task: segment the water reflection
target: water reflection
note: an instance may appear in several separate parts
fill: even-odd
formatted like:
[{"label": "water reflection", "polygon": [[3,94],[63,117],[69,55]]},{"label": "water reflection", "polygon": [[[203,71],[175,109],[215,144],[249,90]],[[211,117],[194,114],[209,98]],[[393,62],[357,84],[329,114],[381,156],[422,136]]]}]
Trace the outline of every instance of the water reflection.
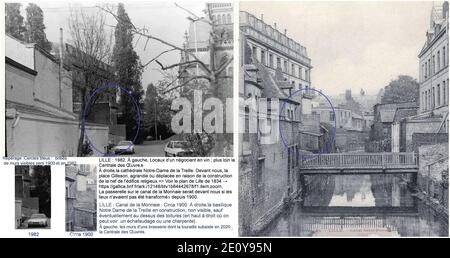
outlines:
[{"label": "water reflection", "polygon": [[326,175],[304,176],[302,183],[304,190],[300,199],[268,226],[262,235],[275,236],[448,236],[448,218],[439,214],[415,198],[410,189],[410,185],[413,181],[412,173],[402,175]]}]

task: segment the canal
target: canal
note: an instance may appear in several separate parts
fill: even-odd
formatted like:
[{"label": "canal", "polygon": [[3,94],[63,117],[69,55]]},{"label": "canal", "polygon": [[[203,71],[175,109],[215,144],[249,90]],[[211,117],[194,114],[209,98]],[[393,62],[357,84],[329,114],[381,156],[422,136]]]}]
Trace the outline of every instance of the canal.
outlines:
[{"label": "canal", "polygon": [[296,200],[275,219],[270,223],[260,235],[273,236],[409,236],[448,236],[448,217],[438,213],[414,196],[411,190],[411,182],[414,182],[412,174],[394,175],[390,174],[382,175],[319,175],[303,176],[301,182],[303,190],[300,197]]}]

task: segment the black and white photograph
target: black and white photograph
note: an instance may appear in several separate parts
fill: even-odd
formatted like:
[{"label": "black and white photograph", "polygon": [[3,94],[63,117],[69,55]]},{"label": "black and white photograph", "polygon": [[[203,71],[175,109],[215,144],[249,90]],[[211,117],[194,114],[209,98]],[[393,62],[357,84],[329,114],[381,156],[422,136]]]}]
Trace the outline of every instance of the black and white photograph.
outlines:
[{"label": "black and white photograph", "polygon": [[9,157],[24,156],[93,157],[124,155],[143,157],[184,157],[233,156],[233,4],[224,2],[141,2],[107,3],[60,1],[62,2],[14,3],[5,3],[5,155]]},{"label": "black and white photograph", "polygon": [[65,208],[66,220],[66,232],[92,231],[96,231],[97,227],[97,166],[93,164],[81,164],[79,165],[66,165],[65,170],[65,189],[66,193],[65,200],[66,210]]},{"label": "black and white photograph", "polygon": [[243,1],[239,6],[240,43],[239,120],[239,232],[241,236],[352,237],[433,237],[448,236],[448,109],[449,95],[448,52],[449,2],[381,2],[369,1],[347,2],[312,2],[308,1],[270,2]]},{"label": "black and white photograph", "polygon": [[50,229],[51,223],[51,166],[21,166],[15,166],[15,229]]}]

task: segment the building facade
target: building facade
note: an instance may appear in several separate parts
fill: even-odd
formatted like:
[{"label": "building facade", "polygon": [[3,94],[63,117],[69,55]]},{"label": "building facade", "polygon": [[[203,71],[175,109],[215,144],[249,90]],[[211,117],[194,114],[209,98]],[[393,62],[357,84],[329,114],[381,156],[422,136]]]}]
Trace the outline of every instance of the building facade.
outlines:
[{"label": "building facade", "polygon": [[418,56],[419,58],[419,81],[420,87],[419,94],[419,107],[417,111],[397,110],[396,117],[392,125],[392,151],[417,151],[417,147],[414,141],[414,135],[428,134],[432,137],[442,137],[437,134],[448,134],[448,114],[449,90],[448,57],[449,53],[448,36],[448,19],[449,15],[448,2],[434,2],[431,10],[430,21],[430,26],[426,33],[426,41]]},{"label": "building facade", "polygon": [[[239,92],[240,101],[239,116],[240,121],[239,148],[239,176],[240,198],[239,202],[240,216],[239,220],[241,235],[252,235],[262,230],[273,217],[280,213],[285,205],[296,198],[300,191],[300,181],[298,172],[303,155],[319,151],[321,144],[320,138],[322,134],[320,122],[315,115],[311,113],[311,101],[314,95],[306,91],[293,94],[301,88],[310,87],[310,60],[306,55],[306,49],[299,44],[273,28],[269,34],[262,29],[268,30],[270,26],[246,12],[241,12],[240,27],[241,50]],[[282,65],[286,61],[286,67],[290,70],[283,70]],[[308,112],[303,108],[306,104],[309,108]],[[279,67],[275,66],[278,59]],[[295,71],[290,71],[293,66]],[[297,73],[301,70],[302,74]]]},{"label": "building facade", "polygon": [[97,194],[96,167],[92,165],[82,164],[83,165],[71,166],[66,166],[66,181],[65,185],[66,191],[66,231],[96,231],[97,207]]},{"label": "building facade", "polygon": [[[73,97],[72,72],[68,66],[61,67],[57,58],[37,45],[22,42],[6,34],[5,39],[5,79],[6,119],[5,123],[6,129],[6,156],[18,155],[63,156],[76,156],[78,139],[80,134],[78,115],[73,112]],[[96,124],[87,124],[86,129],[94,145],[99,146],[107,146],[109,128]]]},{"label": "building facade", "polygon": [[253,54],[258,61],[262,64],[274,75],[276,70],[280,68],[284,80],[291,84],[293,91],[310,87],[311,85],[311,61],[307,54],[306,48],[291,38],[287,37],[287,31],[281,32],[277,29],[276,23],[272,26],[264,22],[262,15],[260,19],[249,13],[244,11],[240,11],[240,28],[242,32],[246,34],[247,40]]},{"label": "building facade", "polygon": [[448,29],[449,24],[448,17],[449,17],[448,2],[434,2],[432,8],[430,18],[430,27],[426,33],[426,41],[418,56],[420,72],[419,78],[420,84],[420,113],[425,113],[432,112],[434,115],[443,117],[444,121],[443,126],[446,132],[448,129],[449,76],[448,66],[449,64],[449,52]]},{"label": "building facade", "polygon": [[[220,67],[221,62],[225,59],[233,56],[233,3],[208,3],[206,6],[207,17],[189,17],[190,22],[189,27],[185,35],[184,50],[181,54],[181,63],[195,60],[188,53],[192,54],[199,60],[205,64],[211,70],[212,51],[214,54],[213,58],[216,68]],[[180,66],[179,71],[181,74],[180,84],[184,82],[192,76],[205,75],[205,72],[198,63],[194,63]],[[222,74],[228,76],[232,77],[233,73],[233,65],[231,62],[224,70]],[[211,38],[211,34],[215,35],[214,39]]]}]

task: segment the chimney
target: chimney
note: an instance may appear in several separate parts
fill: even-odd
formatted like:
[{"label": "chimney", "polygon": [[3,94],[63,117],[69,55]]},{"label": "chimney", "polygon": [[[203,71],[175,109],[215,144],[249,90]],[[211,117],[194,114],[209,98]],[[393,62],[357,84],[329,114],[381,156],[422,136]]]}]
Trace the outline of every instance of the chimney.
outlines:
[{"label": "chimney", "polygon": [[261,14],[261,21],[264,21],[264,14]]},{"label": "chimney", "polygon": [[284,35],[287,35],[287,29],[284,29]]},{"label": "chimney", "polygon": [[64,29],[60,28],[60,39],[59,56],[60,60],[59,61],[59,107],[62,108],[62,81],[63,63],[63,50],[64,46],[63,39],[63,30]]},{"label": "chimney", "polygon": [[274,28],[277,29],[277,23],[274,23]]}]

